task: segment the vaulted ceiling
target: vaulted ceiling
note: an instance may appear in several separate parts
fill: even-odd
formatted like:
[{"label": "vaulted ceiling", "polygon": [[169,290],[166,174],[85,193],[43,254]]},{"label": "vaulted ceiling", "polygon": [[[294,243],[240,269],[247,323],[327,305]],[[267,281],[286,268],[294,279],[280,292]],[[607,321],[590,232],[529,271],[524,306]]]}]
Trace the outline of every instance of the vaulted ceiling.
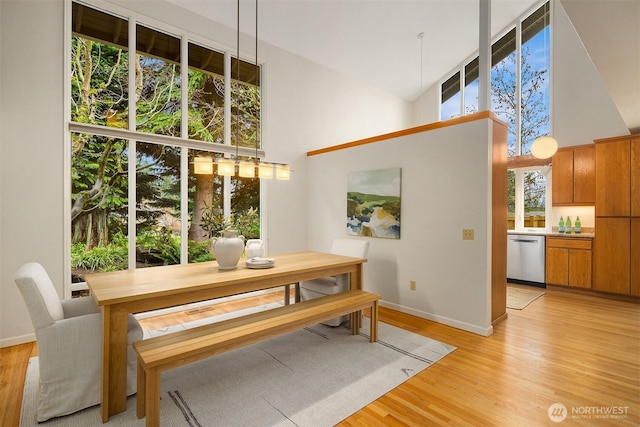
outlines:
[{"label": "vaulted ceiling", "polygon": [[[408,100],[414,100],[423,90],[437,83],[455,67],[478,49],[479,16],[479,0],[258,0],[258,39],[328,67],[363,80]],[[576,29],[627,126],[633,131],[640,132],[640,0],[560,0]],[[237,29],[237,0],[169,0],[170,2],[232,28]],[[492,34],[497,35],[522,14],[539,6],[540,0],[491,0]],[[255,0],[240,0],[240,31],[255,38]],[[417,36],[424,33],[422,40]]]}]

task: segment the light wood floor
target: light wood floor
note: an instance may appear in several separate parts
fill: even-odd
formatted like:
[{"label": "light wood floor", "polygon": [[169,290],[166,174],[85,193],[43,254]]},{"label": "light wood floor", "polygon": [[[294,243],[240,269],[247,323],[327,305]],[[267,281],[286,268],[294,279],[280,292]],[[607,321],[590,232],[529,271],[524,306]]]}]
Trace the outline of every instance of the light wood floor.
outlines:
[{"label": "light wood floor", "polygon": [[[603,426],[640,425],[640,304],[550,290],[546,294],[521,311],[508,309],[508,319],[495,327],[493,336],[483,337],[384,308],[380,310],[380,320],[458,347],[457,350],[342,422],[341,426],[421,426],[442,425],[495,426],[592,425]],[[0,426],[17,426],[27,360],[37,352],[34,343],[0,349]],[[243,300],[217,305],[211,309],[201,309],[140,321],[144,328],[150,329],[239,309],[281,298],[278,294],[254,300]],[[551,422],[547,410],[554,403],[561,403],[567,408],[568,418],[562,423]],[[616,410],[618,418],[612,418],[608,414]]]}]

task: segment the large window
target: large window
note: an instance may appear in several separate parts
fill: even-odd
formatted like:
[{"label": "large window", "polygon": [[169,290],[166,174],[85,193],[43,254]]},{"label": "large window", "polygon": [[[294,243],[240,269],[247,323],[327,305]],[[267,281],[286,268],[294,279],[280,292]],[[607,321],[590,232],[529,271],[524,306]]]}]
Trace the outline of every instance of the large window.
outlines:
[{"label": "large window", "polygon": [[[508,124],[507,155],[512,157],[530,154],[531,143],[539,136],[549,134],[550,127],[550,4],[545,3],[506,31],[507,32],[492,43],[491,52],[491,109],[497,117]],[[546,205],[547,195],[546,179],[540,170],[525,169],[509,170],[508,189],[508,229],[544,228],[548,222]],[[441,84],[440,119],[444,120],[464,114],[476,113],[478,109],[478,56],[461,66]]]},{"label": "large window", "polygon": [[[546,3],[516,24],[492,44],[491,55],[491,108],[499,118],[509,124],[508,155],[513,156],[530,154],[530,146],[535,138],[549,133],[550,126],[549,99],[550,83],[549,79],[550,59],[550,3]],[[461,66],[441,84],[440,120],[444,120],[461,115],[475,113],[478,109],[478,56]]]},{"label": "large window", "polygon": [[[260,187],[258,179],[236,179],[216,175],[200,175],[193,172],[194,158],[204,156],[215,158],[231,154],[255,157],[260,156],[260,67],[188,40],[183,45],[182,38],[146,24],[136,22],[134,34],[129,33],[131,19],[117,16],[73,2],[72,7],[71,68],[71,264],[73,281],[81,281],[86,272],[122,269],[210,260],[209,237],[233,214],[246,238],[260,238]],[[226,63],[231,72],[225,76]],[[236,144],[243,149],[232,149]]]}]

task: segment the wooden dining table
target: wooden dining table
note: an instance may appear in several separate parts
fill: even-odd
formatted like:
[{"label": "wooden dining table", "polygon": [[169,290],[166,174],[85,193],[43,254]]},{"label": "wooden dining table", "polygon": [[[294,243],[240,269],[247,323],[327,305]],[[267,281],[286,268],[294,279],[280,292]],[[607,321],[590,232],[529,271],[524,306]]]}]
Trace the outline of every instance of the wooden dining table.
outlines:
[{"label": "wooden dining table", "polygon": [[346,273],[350,273],[350,289],[362,289],[362,267],[366,259],[309,251],[269,256],[275,260],[274,267],[263,269],[251,269],[246,267],[244,258],[239,261],[237,270],[219,270],[216,261],[209,262],[142,268],[110,272],[90,274],[85,278],[91,294],[100,308],[102,316],[102,375],[101,416],[103,422],[107,422],[111,416],[126,410],[127,315],[202,301],[294,284],[307,280]]}]

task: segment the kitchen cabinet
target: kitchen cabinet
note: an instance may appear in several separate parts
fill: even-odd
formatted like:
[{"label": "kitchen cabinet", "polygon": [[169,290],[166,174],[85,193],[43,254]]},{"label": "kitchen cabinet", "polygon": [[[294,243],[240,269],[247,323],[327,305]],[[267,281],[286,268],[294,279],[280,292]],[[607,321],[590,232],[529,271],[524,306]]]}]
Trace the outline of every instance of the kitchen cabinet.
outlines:
[{"label": "kitchen cabinet", "polygon": [[594,205],[596,199],[595,190],[595,180],[596,160],[595,149],[593,145],[586,145],[584,146],[566,147],[558,150],[552,159],[552,205],[562,206]]},{"label": "kitchen cabinet", "polygon": [[618,140],[610,141],[596,144],[596,216],[608,217],[623,216],[630,217],[630,140],[628,137]]},{"label": "kitchen cabinet", "polygon": [[596,217],[595,227],[596,233],[594,240],[594,268],[593,289],[600,291],[626,295],[630,294],[630,248],[631,242],[629,218],[602,218]]},{"label": "kitchen cabinet", "polygon": [[636,137],[632,139],[630,144],[631,148],[631,217],[640,217],[640,137]]},{"label": "kitchen cabinet", "polygon": [[593,141],[596,145],[596,203],[595,207],[596,221],[596,233],[593,252],[593,290],[618,294],[640,296],[640,233],[639,229],[640,213],[640,136],[623,136]]},{"label": "kitchen cabinet", "polygon": [[640,217],[633,217],[631,220],[631,285],[630,294],[636,296],[640,296]]},{"label": "kitchen cabinet", "polygon": [[547,237],[546,242],[546,283],[556,285],[577,287],[584,288],[591,288],[592,284],[592,239],[586,238],[569,238]]}]

